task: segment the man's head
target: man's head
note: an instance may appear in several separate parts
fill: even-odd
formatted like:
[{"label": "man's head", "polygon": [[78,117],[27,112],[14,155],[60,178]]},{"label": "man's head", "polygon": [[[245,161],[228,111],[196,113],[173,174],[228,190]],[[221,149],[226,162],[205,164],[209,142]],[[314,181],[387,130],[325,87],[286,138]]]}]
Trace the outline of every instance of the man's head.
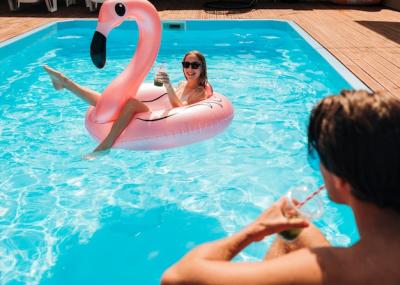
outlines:
[{"label": "man's head", "polygon": [[348,182],[351,187],[352,194],[360,200],[372,203],[381,207],[391,207],[400,213],[400,101],[388,94],[370,93],[363,91],[348,91],[344,90],[339,95],[327,97],[320,101],[312,111],[308,129],[308,144],[310,156],[316,150],[324,169]]}]

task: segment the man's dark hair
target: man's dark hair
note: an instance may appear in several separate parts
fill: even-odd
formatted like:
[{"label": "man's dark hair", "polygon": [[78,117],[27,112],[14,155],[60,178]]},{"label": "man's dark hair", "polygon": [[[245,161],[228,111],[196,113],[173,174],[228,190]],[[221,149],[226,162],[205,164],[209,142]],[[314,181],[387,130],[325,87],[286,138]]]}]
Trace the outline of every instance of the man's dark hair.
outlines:
[{"label": "man's dark hair", "polygon": [[380,207],[390,207],[400,213],[400,101],[388,94],[344,90],[338,95],[326,97],[315,106],[311,114],[308,129],[308,149],[310,157],[316,151],[322,164],[326,169],[350,183],[353,195],[358,199],[372,203]]}]

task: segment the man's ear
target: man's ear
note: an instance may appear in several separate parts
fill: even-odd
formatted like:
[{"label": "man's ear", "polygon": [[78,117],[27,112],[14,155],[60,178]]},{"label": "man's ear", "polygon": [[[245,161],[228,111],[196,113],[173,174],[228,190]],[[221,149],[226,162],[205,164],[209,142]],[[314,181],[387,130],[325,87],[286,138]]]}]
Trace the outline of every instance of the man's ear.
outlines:
[{"label": "man's ear", "polygon": [[348,181],[340,177],[335,175],[336,174],[331,174],[332,176],[332,182],[336,190],[340,193],[342,197],[346,197],[351,194],[351,186]]}]

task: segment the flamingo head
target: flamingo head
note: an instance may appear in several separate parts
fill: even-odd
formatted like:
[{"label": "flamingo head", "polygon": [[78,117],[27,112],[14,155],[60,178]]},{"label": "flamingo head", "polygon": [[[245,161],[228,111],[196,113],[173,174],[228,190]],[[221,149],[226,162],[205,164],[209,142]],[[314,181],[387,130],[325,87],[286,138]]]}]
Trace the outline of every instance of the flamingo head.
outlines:
[{"label": "flamingo head", "polygon": [[132,18],[139,19],[148,14],[157,14],[157,12],[153,5],[146,0],[106,0],[102,5],[99,12],[98,23],[96,30],[92,39],[90,50],[91,58],[96,67],[103,68],[106,62],[106,39],[110,31],[121,24],[125,19]]}]

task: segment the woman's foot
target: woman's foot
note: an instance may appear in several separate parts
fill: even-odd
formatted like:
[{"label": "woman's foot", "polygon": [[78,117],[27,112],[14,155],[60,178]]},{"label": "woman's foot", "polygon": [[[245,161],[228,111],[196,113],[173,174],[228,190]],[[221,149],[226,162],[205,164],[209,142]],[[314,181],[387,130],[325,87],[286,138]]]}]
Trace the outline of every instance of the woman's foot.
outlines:
[{"label": "woman's foot", "polygon": [[53,69],[46,65],[42,66],[49,75],[52,81],[52,83],[54,87],[56,90],[60,90],[64,88],[65,84],[65,82],[67,79],[63,74]]},{"label": "woman's foot", "polygon": [[93,150],[94,151],[83,156],[82,157],[83,160],[93,160],[100,156],[102,156],[107,154],[110,152],[111,146],[110,147],[103,145],[105,144],[101,144]]},{"label": "woman's foot", "polygon": [[106,139],[98,145],[91,153],[87,154],[82,157],[83,160],[93,160],[100,156],[101,156],[105,155],[109,153],[112,146],[112,143],[108,142],[108,140]]},{"label": "woman's foot", "polygon": [[82,157],[83,160],[93,160],[101,156],[108,154],[110,151],[110,149],[107,149],[107,150],[92,152],[87,154],[83,156]]},{"label": "woman's foot", "polygon": [[93,151],[93,153],[101,152],[105,152],[109,151],[112,146],[112,143],[110,142],[106,139],[98,145]]}]

